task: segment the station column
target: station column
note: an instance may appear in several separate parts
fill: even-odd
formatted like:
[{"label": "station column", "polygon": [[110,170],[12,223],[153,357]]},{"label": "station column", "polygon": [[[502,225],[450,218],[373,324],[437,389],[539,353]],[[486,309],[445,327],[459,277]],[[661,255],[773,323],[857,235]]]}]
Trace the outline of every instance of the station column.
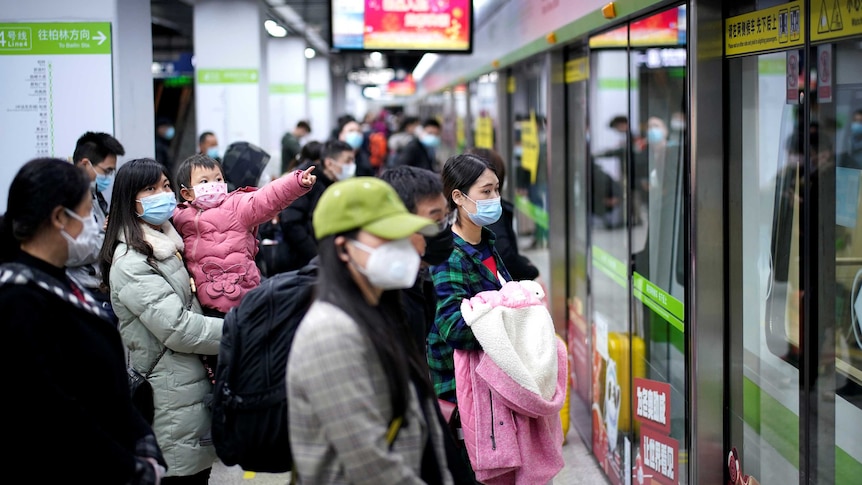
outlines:
[{"label": "station column", "polygon": [[262,128],[267,119],[267,103],[265,49],[266,34],[263,27],[264,15],[257,0],[200,0],[194,3],[194,54],[197,132],[212,131],[223,146],[239,141],[245,141],[268,148],[267,134]]},{"label": "station column", "polygon": [[[273,161],[270,166],[280,171],[281,163],[281,149],[280,140],[285,133],[293,130],[298,121],[308,119],[308,100],[306,92],[307,60],[304,53],[306,46],[305,39],[292,37],[270,39],[267,43],[267,61],[269,68],[268,90],[269,94],[269,121],[268,125],[269,143],[266,149],[272,156]],[[325,138],[326,127],[311,124],[314,131],[312,138],[317,139]]]}]

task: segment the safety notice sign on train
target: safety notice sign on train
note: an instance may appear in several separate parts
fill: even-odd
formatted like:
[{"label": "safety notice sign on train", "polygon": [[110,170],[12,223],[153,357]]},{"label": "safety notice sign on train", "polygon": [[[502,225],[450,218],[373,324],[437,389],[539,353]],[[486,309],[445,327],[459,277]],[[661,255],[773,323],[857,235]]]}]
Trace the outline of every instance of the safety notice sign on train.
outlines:
[{"label": "safety notice sign on train", "polygon": [[797,0],[779,6],[768,8],[729,18],[725,20],[725,56],[733,56],[786,48],[803,45],[805,20],[801,1]]},{"label": "safety notice sign on train", "polygon": [[816,41],[862,34],[862,0],[812,0],[811,5],[811,40]]}]

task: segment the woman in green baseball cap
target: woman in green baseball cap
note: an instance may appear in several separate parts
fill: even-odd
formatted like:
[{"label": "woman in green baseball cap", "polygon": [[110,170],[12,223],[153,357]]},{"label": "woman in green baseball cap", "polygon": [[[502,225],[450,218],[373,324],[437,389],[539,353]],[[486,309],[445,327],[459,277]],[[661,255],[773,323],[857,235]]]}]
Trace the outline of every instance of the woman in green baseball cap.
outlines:
[{"label": "woman in green baseball cap", "polygon": [[319,252],[319,272],[315,291],[316,297],[299,326],[293,342],[287,368],[290,439],[295,468],[300,483],[328,484],[333,483],[454,483],[447,465],[445,437],[427,365],[404,320],[398,290],[413,286],[421,259],[409,236],[414,234],[433,235],[439,230],[432,220],[410,214],[390,184],[372,177],[357,177],[334,183],[323,193],[313,214],[313,224]]}]

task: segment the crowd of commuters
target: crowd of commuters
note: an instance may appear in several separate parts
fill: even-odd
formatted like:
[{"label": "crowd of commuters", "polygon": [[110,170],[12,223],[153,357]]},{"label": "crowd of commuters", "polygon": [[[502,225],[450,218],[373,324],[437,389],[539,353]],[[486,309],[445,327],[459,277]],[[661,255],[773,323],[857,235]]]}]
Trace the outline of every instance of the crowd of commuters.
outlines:
[{"label": "crowd of commuters", "polygon": [[[206,484],[217,457],[209,433],[213,359],[218,355],[224,317],[263,278],[311,264],[320,266],[313,301],[295,336],[286,376],[291,442],[299,483],[476,483],[472,457],[462,439],[457,405],[455,351],[483,350],[461,313],[461,302],[485,292],[499,291],[507,281],[538,278],[538,270],[518,250],[512,225],[512,205],[499,197],[506,164],[494,150],[473,149],[440,163],[435,159],[441,131],[438,121],[406,117],[387,139],[385,163],[372,167],[368,134],[387,130],[378,118],[359,121],[345,115],[325,143],[308,140],[310,125],[302,121],[283,140],[283,175],[271,181],[259,178],[270,156],[250,142],[234,142],[221,154],[215,133],[202,132],[197,153],[177,163],[165,160],[160,146],[156,159],[138,158],[119,163],[125,148],[110,134],[88,132],[79,139],[71,161],[36,159],[24,164],[11,185],[0,245],[0,310],[10,317],[3,324],[20,344],[4,356],[10,364],[36,356],[35,363],[14,376],[14,384],[34,399],[63,403],[61,412],[44,417],[28,399],[15,403],[17,419],[10,430],[19,447],[12,458],[16,464],[38,463],[38,439],[60,432],[86,438],[86,447],[76,446],[58,460],[71,468],[87,461],[86,454],[107,457],[106,480],[113,483]],[[129,398],[126,366],[145,374],[153,389],[155,417],[147,424]],[[279,243],[284,254],[278,267],[262,267],[257,256],[263,238]],[[161,119],[157,136],[167,142],[174,134],[169,122]]]}]

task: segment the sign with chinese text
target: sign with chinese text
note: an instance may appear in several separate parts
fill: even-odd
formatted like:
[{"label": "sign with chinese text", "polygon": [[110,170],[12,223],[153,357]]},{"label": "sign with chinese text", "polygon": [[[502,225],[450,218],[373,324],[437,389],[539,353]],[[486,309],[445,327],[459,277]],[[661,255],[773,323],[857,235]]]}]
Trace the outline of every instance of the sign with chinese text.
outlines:
[{"label": "sign with chinese text", "polygon": [[31,159],[39,157],[71,158],[77,139],[86,131],[114,133],[113,100],[112,36],[111,22],[58,22],[54,23],[0,23],[0,84],[4,92],[0,104],[0,125],[8,162],[0,165],[0,213],[5,212],[8,186],[22,164]]},{"label": "sign with chinese text", "polygon": [[832,58],[832,44],[823,44],[818,46],[817,51],[817,94],[819,103],[828,103],[832,102],[833,71]]},{"label": "sign with chinese text", "polygon": [[493,125],[493,120],[487,116],[482,116],[478,118],[475,138],[475,143],[478,148],[484,148],[493,149],[494,140]]},{"label": "sign with chinese text", "polygon": [[812,0],[810,9],[811,21],[811,41],[818,41],[862,34],[862,1],[856,0]]},{"label": "sign with chinese text", "polygon": [[565,80],[566,84],[582,81],[589,79],[589,57],[581,57],[567,61],[565,67]]},{"label": "sign with chinese text", "polygon": [[801,0],[788,3],[725,19],[725,56],[731,56],[780,49],[803,45],[805,20]]},{"label": "sign with chinese text", "polygon": [[664,485],[677,485],[679,481],[679,443],[673,439],[654,432],[646,427],[641,427],[641,440],[639,453],[645,477],[651,475],[652,480]]},{"label": "sign with chinese text", "polygon": [[669,384],[657,381],[636,377],[634,381],[635,391],[634,395],[635,419],[639,421],[645,426],[649,426],[666,434],[670,434],[671,426],[670,420],[671,412],[671,402],[670,397],[671,389]]},{"label": "sign with chinese text", "polygon": [[535,111],[531,110],[529,119],[521,122],[521,138],[522,154],[521,165],[531,173],[531,183],[535,183],[538,172],[539,152],[539,143],[537,121]]}]

